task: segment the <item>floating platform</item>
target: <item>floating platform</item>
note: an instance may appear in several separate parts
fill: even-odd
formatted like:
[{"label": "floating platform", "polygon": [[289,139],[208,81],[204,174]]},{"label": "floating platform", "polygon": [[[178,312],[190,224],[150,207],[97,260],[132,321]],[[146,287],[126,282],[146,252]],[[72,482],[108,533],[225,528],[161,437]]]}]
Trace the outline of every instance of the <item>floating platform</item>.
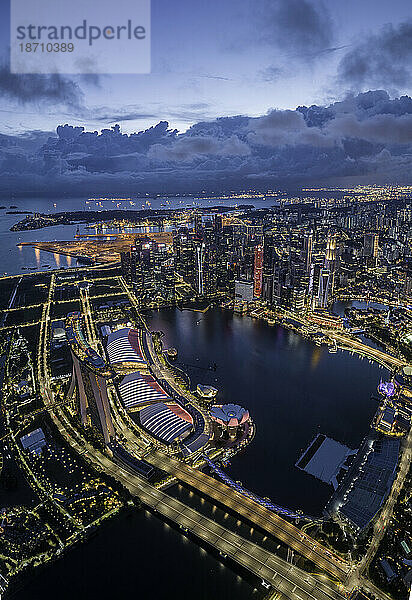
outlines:
[{"label": "floating platform", "polygon": [[198,384],[196,390],[198,395],[203,398],[208,399],[213,399],[216,397],[218,390],[215,388],[211,386],[207,385]]},{"label": "floating platform", "polygon": [[342,469],[348,470],[347,458],[356,454],[358,450],[353,450],[323,434],[318,434],[303,453],[295,464],[297,468],[301,469],[325,483],[333,485],[335,491],[339,484],[338,477]]}]

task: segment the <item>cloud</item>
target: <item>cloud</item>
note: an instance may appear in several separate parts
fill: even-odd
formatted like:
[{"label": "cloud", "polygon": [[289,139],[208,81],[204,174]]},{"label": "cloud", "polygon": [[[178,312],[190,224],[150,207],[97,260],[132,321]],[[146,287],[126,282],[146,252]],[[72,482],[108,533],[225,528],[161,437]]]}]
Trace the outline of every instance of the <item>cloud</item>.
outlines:
[{"label": "cloud", "polygon": [[213,190],[243,189],[251,185],[264,189],[312,184],[321,185],[350,185],[356,182],[371,183],[375,182],[412,183],[412,99],[408,96],[392,98],[383,90],[374,90],[345,98],[328,106],[301,106],[294,110],[273,110],[260,117],[235,116],[197,122],[181,135],[165,121],[133,134],[122,134],[118,124],[95,132],[67,124],[57,127],[56,136],[45,132],[30,132],[25,136],[0,135],[0,193],[21,195],[34,193],[53,195],[101,193],[135,194],[140,192],[161,193],[197,192],[202,189]]},{"label": "cloud", "polygon": [[27,74],[19,75],[11,73],[5,65],[0,67],[0,97],[16,101],[22,104],[37,103],[42,103],[50,105],[59,104],[71,109],[79,110],[83,104],[83,92],[76,82],[66,77],[56,74],[45,75],[41,74]]},{"label": "cloud", "polygon": [[155,119],[157,115],[155,114],[137,110],[113,111],[103,109],[98,111],[98,114],[93,116],[94,120],[109,123],[118,123],[124,121],[142,120],[151,119]]},{"label": "cloud", "polygon": [[171,145],[155,145],[150,148],[148,155],[151,158],[162,161],[190,161],[197,157],[204,155],[235,156],[245,156],[251,153],[249,146],[243,142],[236,136],[232,136],[222,141],[210,136],[198,137],[183,137],[179,139]]},{"label": "cloud", "polygon": [[312,59],[318,54],[331,51],[333,46],[334,34],[333,22],[325,5],[321,2],[316,3],[310,0],[262,0],[260,14],[262,40],[275,47],[283,53],[296,56],[305,61]]},{"label": "cloud", "polygon": [[412,143],[412,115],[408,114],[400,116],[382,114],[363,120],[359,120],[353,115],[347,115],[339,117],[329,122],[327,128],[327,132],[343,138],[355,138],[368,141],[390,145],[403,145]]},{"label": "cloud", "polygon": [[341,60],[338,67],[338,78],[342,84],[349,85],[357,90],[372,86],[380,86],[390,88],[404,88],[412,82],[412,21],[408,20],[397,25],[387,24],[376,34],[371,34],[363,38],[361,42],[355,45]]},{"label": "cloud", "polygon": [[316,147],[323,146],[331,146],[335,143],[335,139],[330,135],[317,127],[309,127],[305,121],[303,114],[301,112],[289,110],[273,110],[264,116],[250,121],[250,132],[248,135],[248,139],[251,143],[272,146],[285,146],[308,145]]}]

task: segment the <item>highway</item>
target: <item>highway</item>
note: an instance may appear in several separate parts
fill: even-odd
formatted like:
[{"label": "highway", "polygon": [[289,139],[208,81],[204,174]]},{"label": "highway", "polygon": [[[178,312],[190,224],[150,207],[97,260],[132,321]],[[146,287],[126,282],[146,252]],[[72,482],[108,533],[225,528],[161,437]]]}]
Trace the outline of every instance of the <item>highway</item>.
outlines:
[{"label": "highway", "polygon": [[297,552],[339,580],[344,581],[349,571],[349,567],[344,561],[299,529],[273,512],[263,507],[252,500],[238,493],[219,481],[181,461],[156,452],[145,456],[147,462],[163,470],[232,511],[238,514],[254,525],[285,543]]}]

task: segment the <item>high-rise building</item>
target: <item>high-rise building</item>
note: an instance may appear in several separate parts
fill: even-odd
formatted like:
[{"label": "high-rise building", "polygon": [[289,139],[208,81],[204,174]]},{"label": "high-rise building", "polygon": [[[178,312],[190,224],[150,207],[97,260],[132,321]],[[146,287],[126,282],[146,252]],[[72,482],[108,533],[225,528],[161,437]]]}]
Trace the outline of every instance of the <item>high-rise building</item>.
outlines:
[{"label": "high-rise building", "polygon": [[308,274],[310,271],[312,261],[313,241],[313,236],[312,231],[305,236],[304,240],[303,257],[305,265],[305,269]]},{"label": "high-rise building", "polygon": [[158,242],[149,238],[144,238],[135,240],[135,244],[131,246],[129,252],[121,252],[121,260],[122,272],[126,280],[133,285],[134,290],[138,299],[142,301],[146,300],[150,301],[159,300],[170,302],[175,299],[174,266],[174,256],[168,252],[166,244]]},{"label": "high-rise building", "polygon": [[260,245],[255,248],[254,257],[254,294],[255,298],[260,298],[262,293],[262,286],[263,264],[263,247],[264,246]]},{"label": "high-rise building", "polygon": [[248,302],[253,301],[254,295],[254,283],[250,281],[239,280],[235,280],[235,301]]},{"label": "high-rise building", "polygon": [[326,308],[328,305],[330,290],[331,273],[330,273],[329,269],[324,268],[320,270],[319,278],[318,297],[318,306],[321,308]]},{"label": "high-rise building", "polygon": [[205,245],[203,242],[196,245],[196,265],[197,287],[197,292],[200,296],[204,294],[204,259]]},{"label": "high-rise building", "polygon": [[377,264],[376,263],[378,255],[378,251],[379,235],[376,233],[366,233],[364,236],[363,252],[363,256],[368,259],[373,263]]},{"label": "high-rise building", "polygon": [[329,270],[332,274],[335,270],[336,264],[336,260],[337,244],[336,237],[334,234],[330,234],[327,239],[327,243],[325,259],[325,268]]},{"label": "high-rise building", "polygon": [[82,425],[92,425],[101,435],[107,445],[115,435],[107,392],[107,384],[104,376],[95,373],[82,361],[72,352],[73,360],[73,375],[74,385],[76,389],[77,405],[80,418]]}]

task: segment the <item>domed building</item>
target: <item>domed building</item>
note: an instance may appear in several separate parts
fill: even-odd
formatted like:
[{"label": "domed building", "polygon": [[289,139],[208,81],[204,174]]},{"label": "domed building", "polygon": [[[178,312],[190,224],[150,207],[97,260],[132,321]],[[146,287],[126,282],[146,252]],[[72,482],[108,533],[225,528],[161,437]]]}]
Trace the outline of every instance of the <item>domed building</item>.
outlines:
[{"label": "domed building", "polygon": [[380,385],[379,383],[378,390],[380,394],[387,396],[385,397],[390,398],[394,396],[397,390],[395,383],[391,381],[387,381],[385,382],[381,380]]},{"label": "domed building", "polygon": [[247,422],[248,422],[250,418],[249,411],[239,405],[233,404],[226,404],[224,405],[212,405],[210,412],[210,416],[213,421],[228,431],[230,437],[235,437],[239,428]]}]

